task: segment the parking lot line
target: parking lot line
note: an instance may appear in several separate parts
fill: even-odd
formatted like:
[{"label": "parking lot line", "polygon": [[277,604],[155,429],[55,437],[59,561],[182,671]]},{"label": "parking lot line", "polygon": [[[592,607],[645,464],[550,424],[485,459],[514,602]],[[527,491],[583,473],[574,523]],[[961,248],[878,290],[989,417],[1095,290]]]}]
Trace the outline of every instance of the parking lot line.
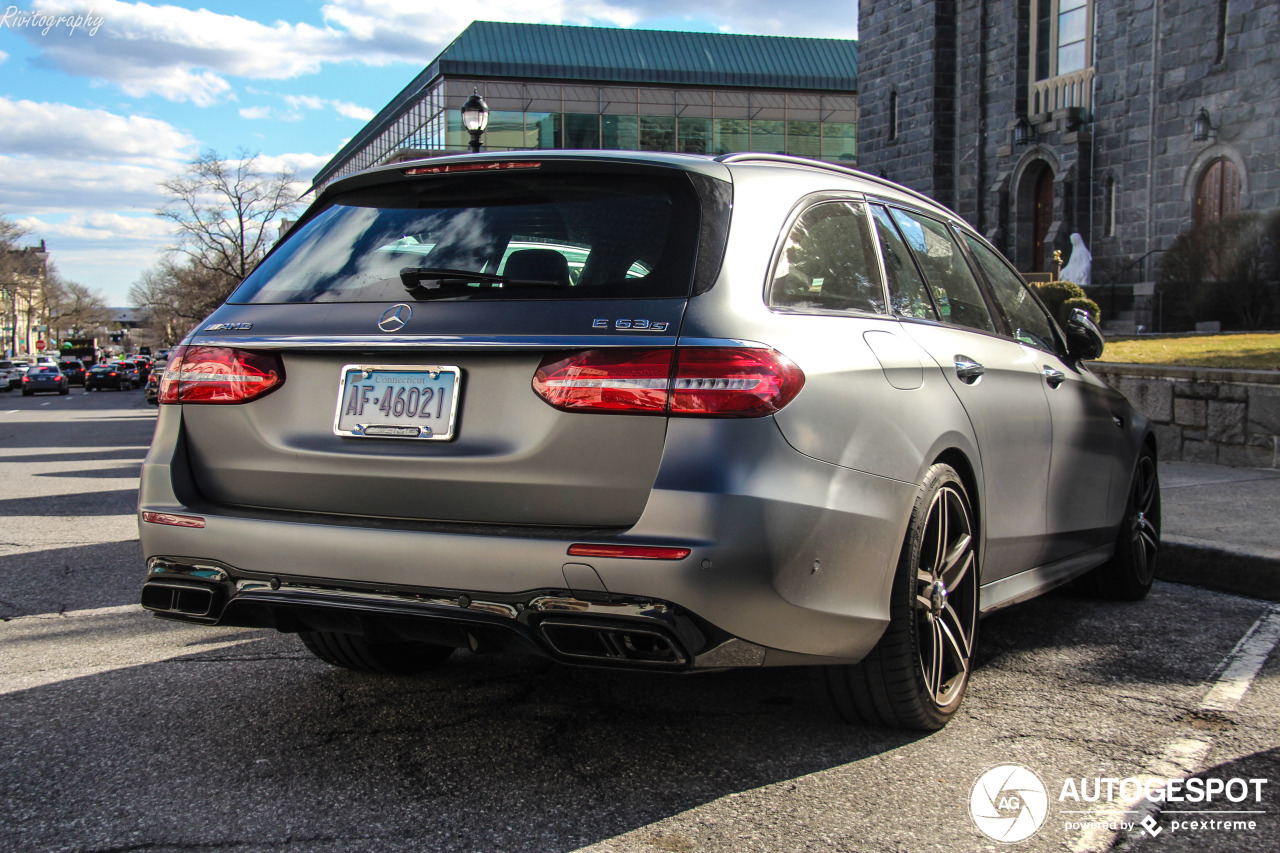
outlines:
[{"label": "parking lot line", "polygon": [[[1186,779],[1201,770],[1213,744],[1213,738],[1198,733],[1170,740],[1137,778],[1142,782],[1142,793],[1132,798],[1112,801],[1100,807],[1090,821],[1094,828],[1085,831],[1071,848],[1074,853],[1100,853],[1114,846],[1116,833],[1104,824],[1122,821],[1136,827],[1161,812],[1162,802],[1149,799],[1144,795],[1148,782]],[[1237,707],[1269,656],[1280,642],[1280,605],[1272,605],[1256,621],[1213,672],[1219,673],[1199,703],[1198,712],[1208,714],[1225,714]]]}]

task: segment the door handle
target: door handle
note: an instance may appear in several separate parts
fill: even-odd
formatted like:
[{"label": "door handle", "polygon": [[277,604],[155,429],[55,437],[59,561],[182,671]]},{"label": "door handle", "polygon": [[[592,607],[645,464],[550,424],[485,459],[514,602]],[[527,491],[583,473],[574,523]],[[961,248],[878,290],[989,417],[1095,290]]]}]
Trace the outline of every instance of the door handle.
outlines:
[{"label": "door handle", "polygon": [[1064,373],[1053,368],[1047,365],[1043,365],[1043,372],[1047,382],[1051,388],[1058,388],[1066,378]]},{"label": "door handle", "polygon": [[954,359],[955,368],[957,376],[961,381],[967,384],[974,384],[981,378],[985,371],[984,367],[981,363],[977,362],[966,356],[960,355],[956,355]]}]

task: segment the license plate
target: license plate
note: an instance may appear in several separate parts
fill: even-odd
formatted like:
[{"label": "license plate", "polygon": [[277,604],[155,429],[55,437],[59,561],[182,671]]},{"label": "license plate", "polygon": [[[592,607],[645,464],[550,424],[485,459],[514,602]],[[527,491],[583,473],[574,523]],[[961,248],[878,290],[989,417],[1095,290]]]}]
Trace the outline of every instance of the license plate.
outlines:
[{"label": "license plate", "polygon": [[455,366],[344,365],[333,430],[336,435],[349,437],[424,440],[450,440],[453,436],[460,382],[460,370]]}]

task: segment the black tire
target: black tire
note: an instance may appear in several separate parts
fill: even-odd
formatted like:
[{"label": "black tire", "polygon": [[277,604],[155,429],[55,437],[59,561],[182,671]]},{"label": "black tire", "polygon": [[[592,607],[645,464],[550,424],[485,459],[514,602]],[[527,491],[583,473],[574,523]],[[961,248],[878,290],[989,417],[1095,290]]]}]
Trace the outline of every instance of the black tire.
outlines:
[{"label": "black tire", "polygon": [[977,531],[968,495],[956,471],[940,462],[929,469],[916,499],[891,590],[889,627],[871,653],[857,665],[820,667],[817,677],[821,697],[845,722],[934,731],[943,727],[958,709],[969,679],[978,620]]},{"label": "black tire", "polygon": [[28,397],[32,396],[34,392],[27,390],[23,389],[22,394],[24,397]]},{"label": "black tire", "polygon": [[1123,519],[1117,534],[1114,556],[1106,563],[1092,570],[1077,580],[1075,586],[1086,594],[1100,598],[1122,601],[1139,601],[1148,594],[1154,579],[1160,547],[1160,496],[1157,459],[1150,446],[1144,446],[1136,463]]},{"label": "black tire", "polygon": [[59,393],[61,395],[65,395],[69,394],[69,387],[65,387],[61,389],[60,388]]},{"label": "black tire", "polygon": [[319,659],[332,665],[369,673],[392,675],[411,675],[435,668],[443,664],[454,651],[452,647],[419,642],[370,643],[360,636],[330,632],[299,632],[299,637],[306,648]]}]

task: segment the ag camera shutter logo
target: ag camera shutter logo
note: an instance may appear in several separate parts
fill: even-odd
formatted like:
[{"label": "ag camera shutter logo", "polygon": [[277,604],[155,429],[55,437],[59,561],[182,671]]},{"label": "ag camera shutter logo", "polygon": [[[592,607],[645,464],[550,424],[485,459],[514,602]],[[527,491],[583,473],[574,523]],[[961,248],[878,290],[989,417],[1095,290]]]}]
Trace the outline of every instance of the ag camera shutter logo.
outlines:
[{"label": "ag camera shutter logo", "polygon": [[1016,843],[1031,837],[1040,829],[1048,815],[1049,801],[1046,787],[1038,775],[1025,767],[1014,764],[1001,764],[988,769],[976,781],[971,792],[969,806],[970,815],[976,827],[985,835],[995,841],[1006,843]]}]

